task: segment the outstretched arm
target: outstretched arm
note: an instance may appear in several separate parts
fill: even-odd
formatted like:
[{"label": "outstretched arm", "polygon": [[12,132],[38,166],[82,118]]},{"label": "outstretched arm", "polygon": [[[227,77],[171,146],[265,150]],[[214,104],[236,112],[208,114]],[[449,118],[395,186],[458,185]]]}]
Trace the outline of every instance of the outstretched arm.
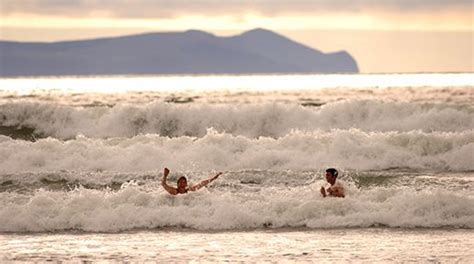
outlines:
[{"label": "outstretched arm", "polygon": [[188,189],[191,191],[195,191],[207,185],[211,182],[218,178],[222,173],[223,172],[219,172],[218,174],[211,178],[205,180],[196,185],[193,186]]},{"label": "outstretched arm", "polygon": [[166,183],[167,177],[169,173],[170,172],[168,168],[164,168],[164,171],[162,181],[161,183],[163,187],[168,193],[173,195],[177,195],[178,193],[177,189],[171,186],[170,186]]}]

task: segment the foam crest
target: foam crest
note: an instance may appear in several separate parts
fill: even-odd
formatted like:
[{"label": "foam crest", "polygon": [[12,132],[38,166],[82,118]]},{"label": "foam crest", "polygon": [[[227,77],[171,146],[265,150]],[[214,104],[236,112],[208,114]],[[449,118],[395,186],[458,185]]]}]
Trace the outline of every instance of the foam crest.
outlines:
[{"label": "foam crest", "polygon": [[392,132],[368,132],[353,130],[316,131],[310,133],[295,131],[283,137],[277,138],[262,137],[254,139],[209,130],[204,137],[180,137],[172,138],[155,135],[142,135],[131,138],[121,138],[99,139],[81,136],[73,140],[64,141],[51,138],[43,139],[33,142],[12,139],[4,136],[0,136],[0,173],[59,171],[89,171],[142,172],[161,170],[165,166],[178,170],[190,171],[266,169],[277,170],[309,170],[320,169],[330,166],[347,169],[362,170],[377,170],[403,168],[445,171],[474,171],[472,156],[474,149],[474,131],[425,133],[418,131],[400,133]]},{"label": "foam crest", "polygon": [[269,104],[224,105],[151,103],[142,106],[120,105],[111,108],[103,107],[80,108],[41,103],[13,103],[0,105],[0,127],[32,128],[38,136],[68,139],[81,135],[98,138],[117,137],[130,137],[140,134],[150,133],[173,137],[184,136],[204,136],[207,129],[212,127],[218,131],[254,138],[261,136],[272,137],[281,137],[295,129],[305,131],[355,128],[366,131],[403,131],[420,130],[426,132],[436,131],[455,132],[470,130],[474,127],[473,110],[471,106],[423,105],[409,103],[373,101],[341,101],[327,104],[319,108],[311,108],[288,104]]},{"label": "foam crest", "polygon": [[116,192],[101,190],[77,189],[71,192],[60,192],[38,191],[31,197],[25,197],[20,194],[7,192],[0,193],[0,232],[39,232],[69,230],[75,230],[101,232],[116,232],[135,229],[151,229],[165,227],[185,227],[203,230],[234,230],[269,227],[277,228],[284,227],[334,228],[383,226],[392,227],[423,227],[427,228],[448,227],[474,228],[474,198],[467,192],[452,193],[444,191],[415,191],[411,189],[394,189],[380,188],[363,191],[352,190],[346,199],[334,198],[321,198],[316,185],[289,189],[266,188],[256,192],[234,192],[214,190],[206,190],[181,196],[171,197],[160,190],[152,192],[144,191],[132,184],[124,187]]}]

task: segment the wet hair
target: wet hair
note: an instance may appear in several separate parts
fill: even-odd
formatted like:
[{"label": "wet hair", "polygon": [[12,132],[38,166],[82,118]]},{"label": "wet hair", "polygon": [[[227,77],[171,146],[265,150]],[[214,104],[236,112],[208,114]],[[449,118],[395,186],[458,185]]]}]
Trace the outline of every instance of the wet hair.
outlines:
[{"label": "wet hair", "polygon": [[183,179],[187,182],[187,180],[185,176],[180,176],[182,177],[178,178],[177,182],[178,182]]},{"label": "wet hair", "polygon": [[326,171],[326,172],[331,174],[333,176],[337,178],[338,174],[338,171],[334,168],[328,168]]}]

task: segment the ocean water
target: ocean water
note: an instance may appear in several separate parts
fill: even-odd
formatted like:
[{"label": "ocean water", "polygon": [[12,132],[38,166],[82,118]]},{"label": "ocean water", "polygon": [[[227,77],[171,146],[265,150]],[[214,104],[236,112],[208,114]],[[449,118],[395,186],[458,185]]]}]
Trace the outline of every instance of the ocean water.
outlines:
[{"label": "ocean water", "polygon": [[[472,262],[474,241],[474,74],[460,74],[316,75],[182,76],[114,76],[22,78],[0,79],[0,261],[191,261],[300,262]],[[225,172],[219,179],[199,191],[174,197],[163,191],[160,182],[164,166],[171,169],[170,184],[184,174],[192,185],[221,171]],[[347,189],[346,198],[322,198],[318,190],[325,182],[323,175],[327,167],[337,168]]]}]

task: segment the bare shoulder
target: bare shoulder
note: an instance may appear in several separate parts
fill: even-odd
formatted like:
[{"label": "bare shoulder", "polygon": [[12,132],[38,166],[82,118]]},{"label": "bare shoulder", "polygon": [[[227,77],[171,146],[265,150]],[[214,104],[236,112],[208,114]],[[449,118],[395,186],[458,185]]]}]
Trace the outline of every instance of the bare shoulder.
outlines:
[{"label": "bare shoulder", "polygon": [[334,183],[333,187],[344,189],[345,187],[345,183],[343,181],[339,180],[337,180],[335,184]]}]

